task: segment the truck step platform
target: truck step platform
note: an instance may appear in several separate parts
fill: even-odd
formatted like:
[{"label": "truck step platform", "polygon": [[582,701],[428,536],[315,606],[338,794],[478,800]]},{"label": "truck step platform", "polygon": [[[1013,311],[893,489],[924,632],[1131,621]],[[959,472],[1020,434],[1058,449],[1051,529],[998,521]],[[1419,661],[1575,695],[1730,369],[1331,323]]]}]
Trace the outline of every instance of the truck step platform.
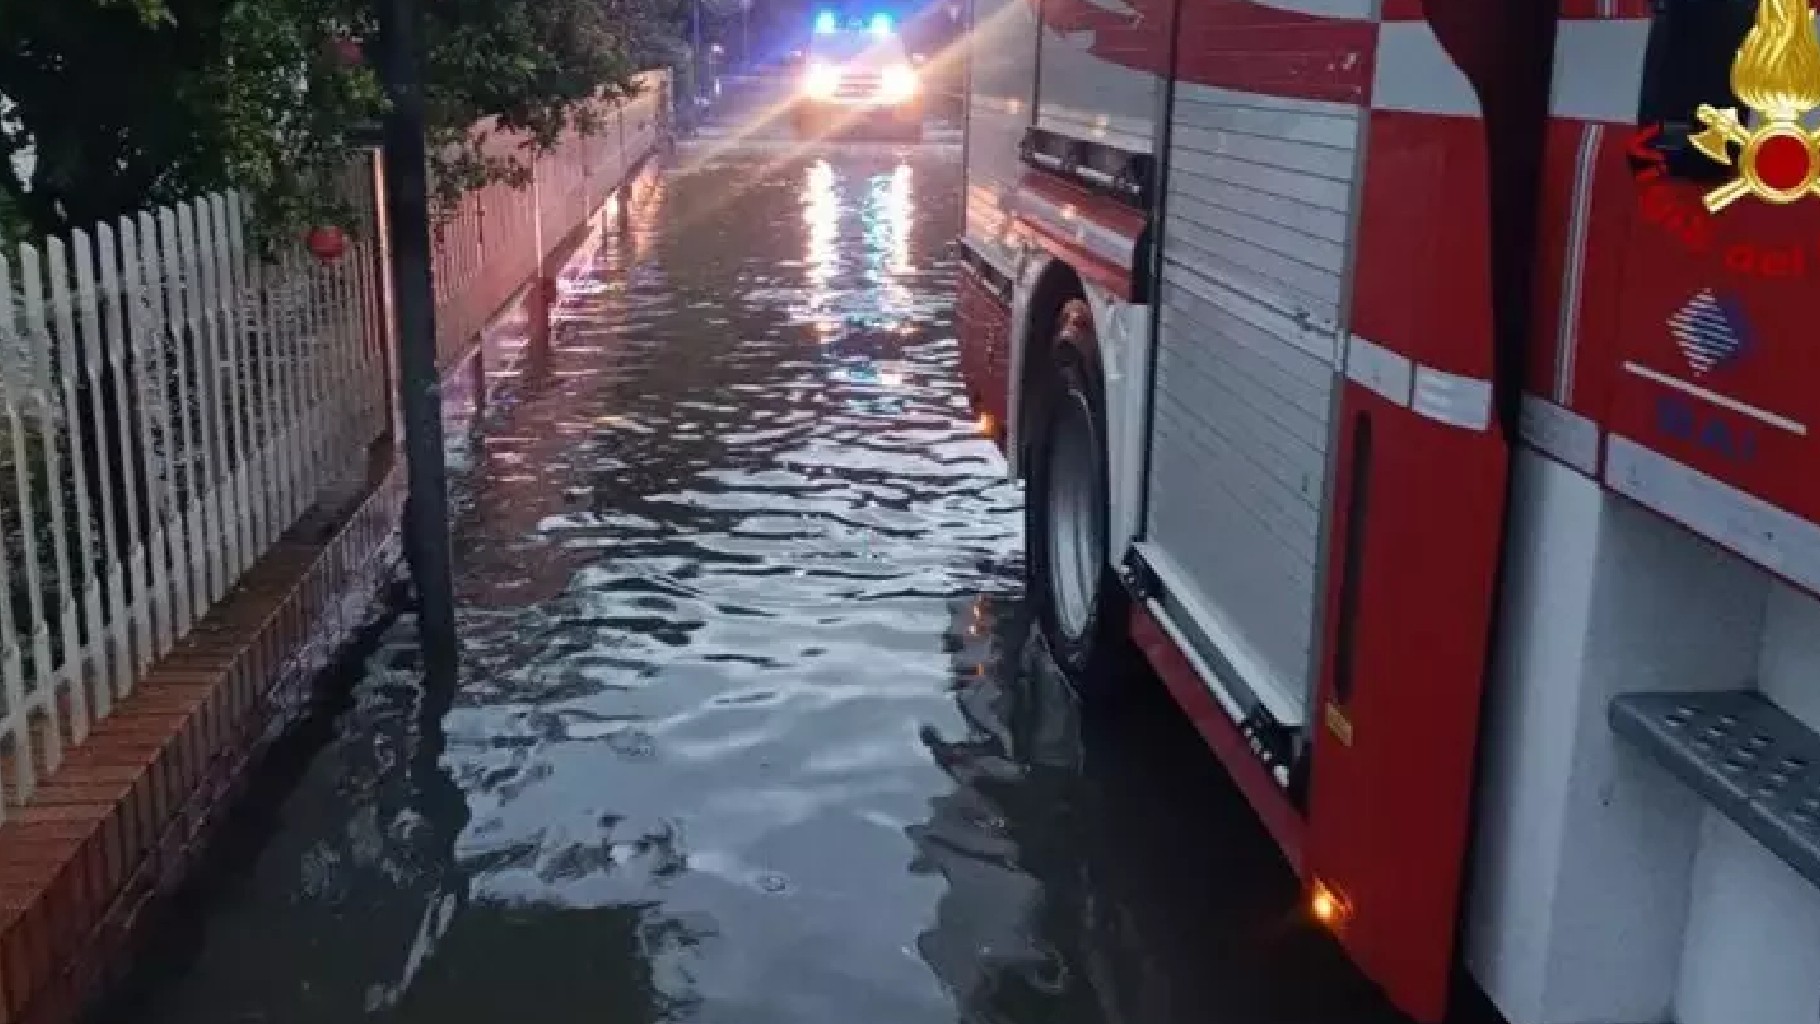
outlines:
[{"label": "truck step platform", "polygon": [[1620,695],[1610,702],[1608,716],[1612,729],[1650,756],[1816,886],[1820,886],[1820,735],[1755,691],[1726,691],[1706,693],[1647,693]]}]

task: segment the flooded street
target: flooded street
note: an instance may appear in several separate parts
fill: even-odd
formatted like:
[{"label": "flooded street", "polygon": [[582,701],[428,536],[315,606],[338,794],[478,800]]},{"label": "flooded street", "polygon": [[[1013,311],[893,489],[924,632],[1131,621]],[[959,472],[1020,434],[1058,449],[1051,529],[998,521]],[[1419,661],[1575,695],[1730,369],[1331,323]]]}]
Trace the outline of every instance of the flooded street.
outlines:
[{"label": "flooded street", "polygon": [[1212,757],[1151,684],[1133,714],[1087,728],[1025,637],[1021,497],[992,446],[978,436],[960,386],[952,308],[960,192],[958,148],[741,146],[697,142],[629,191],[566,275],[553,353],[514,371],[479,438],[461,460],[455,529],[465,666],[455,694],[427,694],[414,666],[409,617],[388,626],[346,695],[291,743],[103,1020],[116,1024],[336,1024],[364,1017],[415,1023],[699,1024],[1172,1024],[1376,1022],[1396,1019],[1295,910],[1295,881]]}]

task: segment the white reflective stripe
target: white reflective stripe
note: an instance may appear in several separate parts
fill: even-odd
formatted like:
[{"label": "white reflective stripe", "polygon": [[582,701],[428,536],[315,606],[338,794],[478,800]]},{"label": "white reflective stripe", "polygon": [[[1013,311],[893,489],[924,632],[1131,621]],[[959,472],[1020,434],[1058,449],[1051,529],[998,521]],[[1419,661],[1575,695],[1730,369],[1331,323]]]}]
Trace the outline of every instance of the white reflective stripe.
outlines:
[{"label": "white reflective stripe", "polygon": [[[1261,124],[1257,114],[1275,115],[1283,124],[1293,124],[1294,140],[1329,148],[1351,150],[1356,144],[1356,125],[1361,107],[1358,103],[1279,96],[1178,80],[1175,86],[1175,101],[1179,112],[1184,107],[1215,107],[1242,108],[1238,111],[1201,111],[1202,118],[1237,113],[1243,116],[1238,121],[1224,120],[1217,124],[1201,124],[1202,129],[1223,129],[1249,135],[1271,135],[1270,129]],[[1314,115],[1291,122],[1289,118],[1295,115]],[[1248,130],[1239,126],[1249,122],[1253,126]]]},{"label": "white reflective stripe", "polygon": [[971,95],[970,100],[971,105],[970,112],[976,113],[982,110],[1000,115],[1015,115],[1025,113],[1027,106],[1027,100],[1017,97],[1000,97],[976,92]]},{"label": "white reflective stripe", "polygon": [[1820,590],[1820,526],[1614,433],[1607,441],[1605,481],[1610,488],[1680,523],[1764,567],[1781,574],[1811,590]]},{"label": "white reflective stripe", "polygon": [[1405,407],[1409,406],[1414,366],[1408,358],[1353,334],[1350,338],[1344,369],[1348,378],[1377,393],[1388,400]]},{"label": "white reflective stripe", "polygon": [[1152,118],[1117,117],[1098,111],[1072,108],[1045,97],[1038,111],[1037,128],[1074,138],[1089,139],[1132,153],[1152,154],[1155,147],[1155,126]]},{"label": "white reflective stripe", "polygon": [[1347,378],[1401,407],[1434,421],[1469,430],[1483,430],[1490,426],[1492,387],[1489,380],[1455,374],[1416,363],[1407,357],[1356,335],[1350,335],[1347,344],[1345,374]]},{"label": "white reflective stripe", "polygon": [[1650,26],[1649,19],[1578,19],[1561,22],[1558,27],[1551,93],[1551,115],[1555,117],[1618,124],[1634,124],[1637,115],[1645,52]]},{"label": "white reflective stripe", "polygon": [[1253,0],[1255,6],[1287,11],[1324,18],[1366,21],[1374,18],[1377,5],[1373,0]]},{"label": "white reflective stripe", "polygon": [[1476,92],[1468,79],[1441,44],[1427,21],[1384,22],[1380,27],[1375,65],[1373,71],[1372,108],[1378,109],[1463,117],[1479,117],[1481,110]]},{"label": "white reflective stripe", "polygon": [[1600,429],[1594,421],[1560,405],[1532,395],[1525,395],[1521,402],[1519,429],[1522,438],[1534,448],[1589,476],[1597,476]]},{"label": "white reflective stripe", "polygon": [[1665,387],[1673,389],[1798,436],[1805,436],[1807,432],[1805,424],[1775,412],[1752,405],[1693,383],[1630,361],[1621,364],[1627,372]]},{"label": "white reflective stripe", "polygon": [[1418,414],[1441,423],[1470,430],[1483,430],[1489,425],[1492,401],[1492,388],[1489,380],[1459,375],[1424,366],[1417,366],[1410,408]]},{"label": "white reflective stripe", "polygon": [[1094,255],[1108,260],[1122,267],[1131,266],[1135,241],[1081,216],[1073,204],[1058,204],[1026,188],[1020,188],[1016,194],[1014,209],[1020,216],[1042,223],[1057,234],[1072,240]]},{"label": "white reflective stripe", "polygon": [[1553,390],[1554,401],[1564,404],[1571,401],[1577,355],[1578,329],[1582,306],[1584,267],[1590,223],[1590,209],[1597,155],[1602,144],[1604,128],[1601,124],[1583,124],[1576,159],[1567,253],[1563,265],[1557,328]]},{"label": "white reflective stripe", "polygon": [[[1558,24],[1550,108],[1554,117],[1622,124],[1635,123],[1649,23],[1647,19],[1571,19]],[[1380,27],[1373,82],[1372,108],[1461,117],[1480,117],[1481,109],[1473,86],[1441,44],[1427,21],[1384,22]]]}]

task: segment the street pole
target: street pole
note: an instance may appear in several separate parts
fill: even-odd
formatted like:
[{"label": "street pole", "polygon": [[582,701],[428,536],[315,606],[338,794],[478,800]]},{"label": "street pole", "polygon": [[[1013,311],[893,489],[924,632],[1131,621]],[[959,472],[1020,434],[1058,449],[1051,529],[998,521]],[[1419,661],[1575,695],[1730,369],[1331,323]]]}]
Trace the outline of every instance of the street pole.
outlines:
[{"label": "street pole", "polygon": [[693,0],[691,11],[692,57],[692,91],[693,91],[691,116],[693,120],[700,99],[704,94],[702,81],[704,69],[702,54],[701,0]]},{"label": "street pole", "polygon": [[393,261],[400,412],[403,423],[408,492],[404,525],[407,554],[420,599],[419,632],[428,676],[452,681],[459,658],[454,611],[448,493],[443,445],[440,383],[437,365],[424,102],[416,57],[416,0],[377,0],[381,45],[380,71],[390,103],[384,126],[384,164]]}]

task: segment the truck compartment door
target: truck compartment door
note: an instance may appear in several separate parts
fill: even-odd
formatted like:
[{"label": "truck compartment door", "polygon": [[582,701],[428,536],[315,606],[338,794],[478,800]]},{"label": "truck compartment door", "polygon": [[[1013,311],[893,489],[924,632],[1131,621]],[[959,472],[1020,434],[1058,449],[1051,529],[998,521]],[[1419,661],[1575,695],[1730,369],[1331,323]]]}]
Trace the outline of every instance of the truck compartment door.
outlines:
[{"label": "truck compartment door", "polygon": [[1313,720],[1306,865],[1315,904],[1352,956],[1405,1013],[1431,1023],[1444,1016],[1454,960],[1483,688],[1502,555],[1514,379],[1528,325],[1537,154],[1546,122],[1551,12],[1538,5],[1477,0],[1409,0],[1385,3],[1368,127],[1346,369],[1341,400],[1334,512],[1329,529],[1321,678]]},{"label": "truck compartment door", "polygon": [[[1171,623],[1220,678],[1210,681],[1262,734],[1299,734],[1306,719],[1321,605],[1323,519],[1327,507],[1340,350],[1344,330],[1363,115],[1375,28],[1362,1],[1351,18],[1324,18],[1244,4],[1183,4],[1169,105],[1160,246],[1143,554],[1167,592]],[[1300,76],[1279,73],[1300,61],[1330,73]],[[1232,51],[1266,45],[1245,62],[1228,59]]]},{"label": "truck compartment door", "polygon": [[1102,145],[1132,155],[1153,155],[1155,145],[1156,119],[1169,52],[1169,32],[1176,0],[1025,0],[1038,8],[1043,24],[1039,42],[1036,112],[1036,127],[1064,137]]}]

